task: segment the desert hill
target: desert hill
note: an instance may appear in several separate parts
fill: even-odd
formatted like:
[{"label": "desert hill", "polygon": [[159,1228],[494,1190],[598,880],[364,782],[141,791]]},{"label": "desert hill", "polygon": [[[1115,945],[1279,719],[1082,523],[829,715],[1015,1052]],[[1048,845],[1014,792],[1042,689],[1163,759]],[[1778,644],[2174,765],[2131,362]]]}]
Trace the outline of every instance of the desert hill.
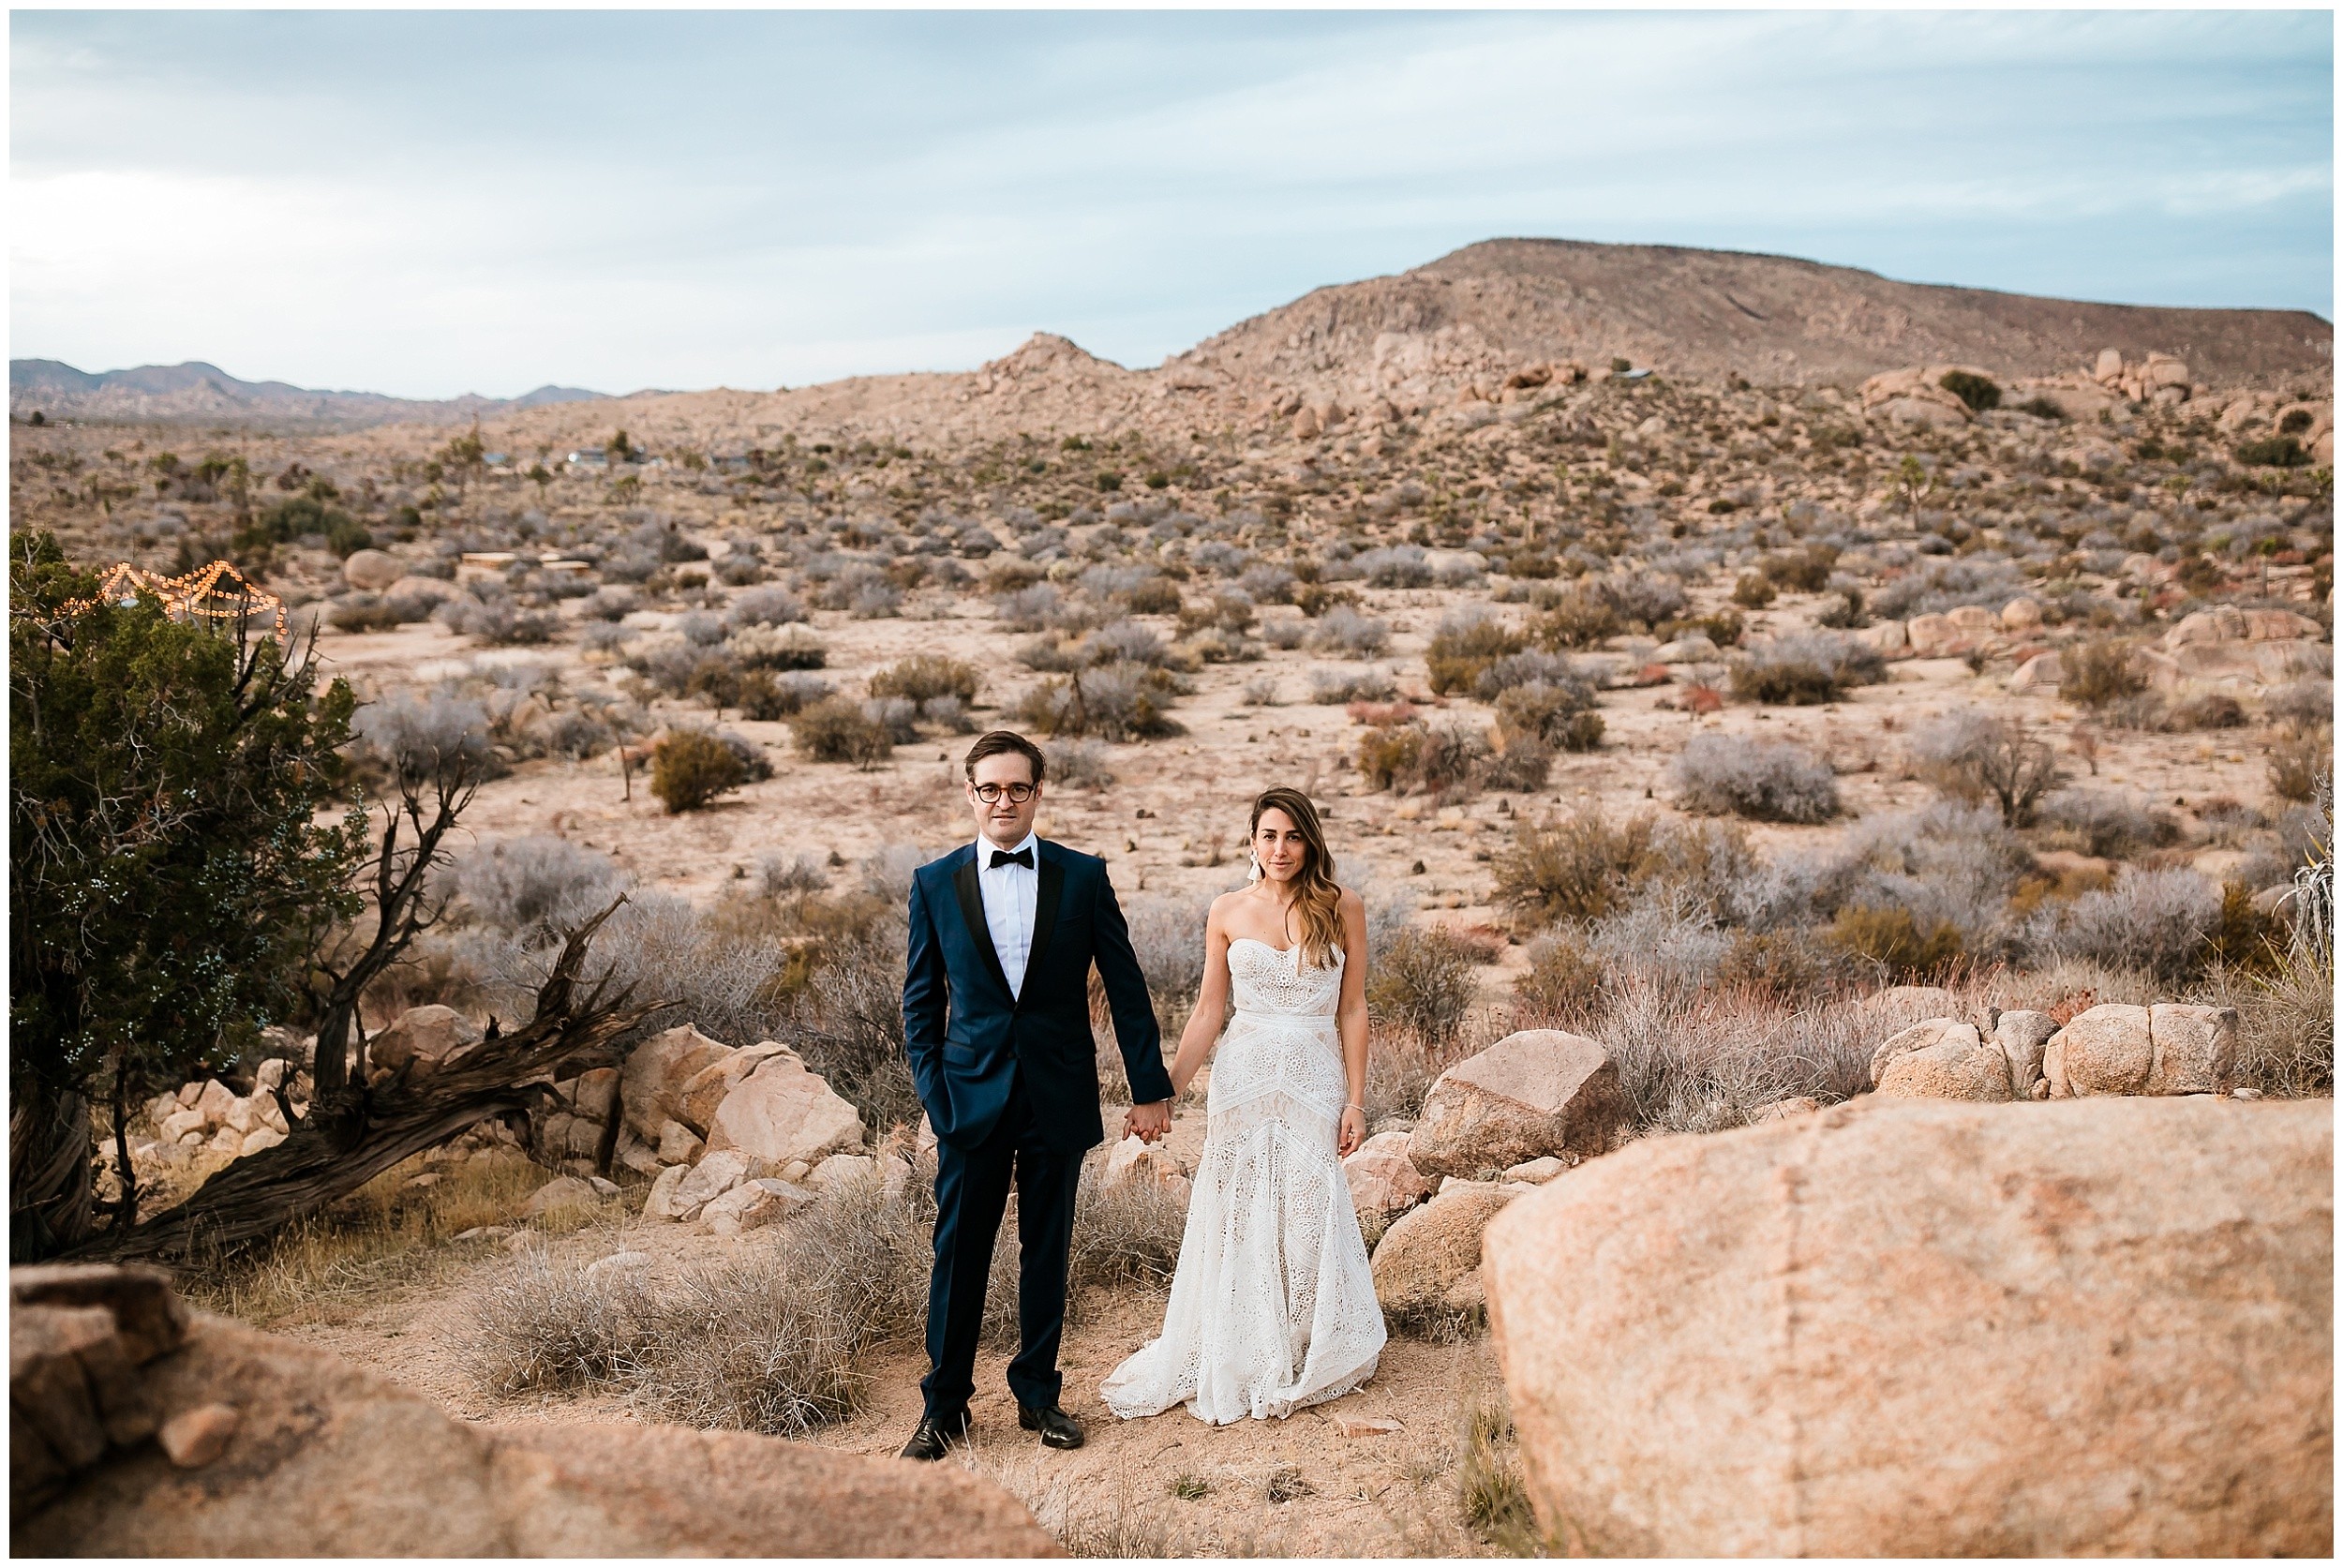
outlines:
[{"label": "desert hill", "polygon": [[279,381],[246,382],[205,362],[193,362],[91,373],[55,360],[19,359],[10,361],[10,412],[20,419],[40,411],[46,416],[124,423],[240,422],[276,427],[373,425],[391,422],[446,423],[549,404],[602,399],[604,394],[546,384],[512,400],[468,396],[445,400],[403,399],[366,392],[308,390]]},{"label": "desert hill", "polygon": [[[874,439],[949,447],[1017,435],[1141,430],[1154,436],[1262,425],[1309,408],[1366,414],[1371,424],[1501,394],[1508,379],[1534,380],[1557,363],[1601,368],[1620,357],[1675,377],[1716,381],[1735,373],[1761,385],[1854,384],[1883,370],[1919,364],[1977,364],[2012,378],[2082,371],[2111,347],[2131,363],[2156,352],[2180,356],[2200,386],[2261,385],[2329,375],[2333,326],[2310,312],[2109,306],[1892,280],[1869,272],[1790,258],[1664,246],[1511,239],[1477,243],[1409,273],[1325,288],[1230,328],[1150,370],[1127,370],[1046,332],[976,371],[865,377],[769,394],[726,391],[627,398],[622,411],[635,436],[716,450],[740,450],[780,439]],[[615,411],[541,408],[512,422],[506,439],[517,446],[598,441]]]}]

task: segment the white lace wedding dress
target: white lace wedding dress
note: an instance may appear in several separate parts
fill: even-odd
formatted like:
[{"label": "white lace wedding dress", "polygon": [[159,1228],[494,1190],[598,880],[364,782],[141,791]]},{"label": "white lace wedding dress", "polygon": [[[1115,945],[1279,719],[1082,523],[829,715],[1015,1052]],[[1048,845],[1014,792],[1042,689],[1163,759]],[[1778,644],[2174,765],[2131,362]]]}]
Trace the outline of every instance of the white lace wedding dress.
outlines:
[{"label": "white lace wedding dress", "polygon": [[1118,1366],[1100,1390],[1109,1408],[1125,1418],[1156,1414],[1184,1401],[1193,1415],[1214,1425],[1276,1416],[1351,1392],[1372,1378],[1386,1334],[1356,1216],[1337,1154],[1340,1116],[1349,1097],[1336,1022],[1343,956],[1329,969],[1303,968],[1299,950],[1238,937],[1228,952],[1236,1011],[1217,1048],[1209,1081],[1207,1132],[1161,1335]]}]

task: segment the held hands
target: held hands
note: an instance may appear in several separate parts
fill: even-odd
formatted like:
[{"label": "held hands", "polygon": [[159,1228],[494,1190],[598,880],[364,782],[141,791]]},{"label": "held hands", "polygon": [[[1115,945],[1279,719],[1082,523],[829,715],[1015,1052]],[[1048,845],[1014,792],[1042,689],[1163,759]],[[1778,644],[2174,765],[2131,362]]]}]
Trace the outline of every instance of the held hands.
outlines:
[{"label": "held hands", "polygon": [[1143,1142],[1151,1144],[1159,1141],[1168,1133],[1172,1120],[1170,1100],[1132,1106],[1126,1115],[1122,1130],[1125,1137],[1137,1136]]},{"label": "held hands", "polygon": [[1347,1157],[1360,1147],[1366,1136],[1366,1123],[1365,1113],[1357,1105],[1346,1106],[1341,1117],[1337,1153],[1339,1157]]}]

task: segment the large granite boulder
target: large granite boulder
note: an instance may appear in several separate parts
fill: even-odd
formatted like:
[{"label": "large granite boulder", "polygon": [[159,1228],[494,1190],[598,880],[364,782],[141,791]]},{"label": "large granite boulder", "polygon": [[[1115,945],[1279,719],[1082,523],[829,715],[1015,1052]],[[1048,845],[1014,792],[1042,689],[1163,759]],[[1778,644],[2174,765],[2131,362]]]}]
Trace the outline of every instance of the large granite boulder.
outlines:
[{"label": "large granite boulder", "polygon": [[1563,1030],[1519,1031],[1443,1071],[1427,1094],[1422,1114],[1409,1138],[1409,1158],[1426,1176],[1453,1175],[1468,1179],[1548,1155],[1574,1161],[1606,1152],[1629,1115],[1616,1066],[1600,1042]]},{"label": "large granite boulder", "polygon": [[778,1172],[798,1161],[810,1167],[830,1154],[859,1151],[865,1141],[865,1130],[855,1108],[809,1069],[794,1051],[780,1047],[729,1090],[716,1110],[706,1135],[709,1155],[728,1149],[742,1151]]},{"label": "large granite boulder", "polygon": [[1422,1206],[1410,1210],[1390,1224],[1376,1246],[1369,1262],[1378,1298],[1386,1312],[1402,1319],[1422,1318],[1444,1310],[1468,1310],[1481,1304],[1478,1271],[1482,1262],[1482,1234],[1491,1219],[1520,1193],[1531,1190],[1527,1185],[1455,1182]]},{"label": "large granite boulder", "polygon": [[1885,1041],[1874,1052],[1871,1071],[1879,1093],[1889,1097],[1957,1099],[1978,1101],[2006,1101],[2014,1098],[2008,1060],[1997,1041],[1988,1041],[1974,1025],[1948,1019],[1934,1019],[1914,1025]]},{"label": "large granite boulder", "polygon": [[2082,1011],[2047,1039],[2042,1057],[2042,1073],[2052,1099],[2112,1095],[2171,1096],[2224,1092],[2232,1086],[2238,1018],[2234,1009],[2187,1004],[2161,1003],[2147,1007],[2106,1003]]},{"label": "large granite boulder", "polygon": [[1363,1217],[1384,1219],[1405,1212],[1428,1198],[1432,1187],[1409,1157],[1410,1134],[1398,1129],[1373,1135],[1341,1163],[1355,1210]]},{"label": "large granite boulder", "polygon": [[432,1072],[482,1041],[483,1030],[469,1018],[443,1005],[432,1004],[408,1009],[367,1042],[367,1074],[370,1082],[381,1082],[403,1073],[415,1078]]},{"label": "large granite boulder", "polygon": [[[92,1388],[110,1380],[134,1392],[142,1415],[68,1472],[41,1441],[52,1473],[45,1488],[26,1489],[26,1434],[44,1424],[64,1431],[78,1419],[63,1407],[95,1398],[60,1380],[52,1315],[90,1307],[25,1307],[18,1274],[11,1324],[13,1550],[23,1555],[134,1557],[505,1556],[1022,1557],[1064,1555],[1021,1504],[999,1486],[958,1466],[917,1466],[742,1432],[634,1426],[472,1424],[323,1350],[199,1314],[169,1349],[144,1357],[128,1326],[114,1334],[113,1361],[87,1376]],[[110,1269],[81,1270],[102,1298]],[[97,1308],[119,1323],[138,1315]]]},{"label": "large granite boulder", "polygon": [[[688,1023],[665,1031],[641,1042],[629,1054],[621,1070],[619,1095],[625,1122],[645,1143],[659,1144],[664,1123],[686,1120],[680,1113],[682,1088],[701,1070],[730,1054],[734,1049],[706,1036]],[[707,1124],[688,1125],[689,1130],[704,1138]]]},{"label": "large granite boulder", "polygon": [[1724,1135],[1644,1140],[1509,1206],[1487,1229],[1484,1279],[1531,1496],[1543,1526],[1573,1553],[1703,1556],[2327,1555],[2333,1538],[2333,1105],[2132,1098],[2010,1109],[1870,1097],[1816,1114]]}]

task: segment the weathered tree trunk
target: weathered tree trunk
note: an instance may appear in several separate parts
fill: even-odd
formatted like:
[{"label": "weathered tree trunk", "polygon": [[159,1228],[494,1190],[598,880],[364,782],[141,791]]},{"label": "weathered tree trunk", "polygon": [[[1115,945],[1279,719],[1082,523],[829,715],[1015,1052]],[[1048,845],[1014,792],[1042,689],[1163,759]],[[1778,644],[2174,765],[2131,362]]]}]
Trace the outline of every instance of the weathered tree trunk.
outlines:
[{"label": "weathered tree trunk", "polygon": [[178,1260],[235,1248],[265,1238],[302,1216],[320,1211],[411,1155],[444,1142],[487,1116],[531,1106],[551,1090],[534,1079],[557,1062],[599,1066],[616,1062],[615,1041],[657,1006],[632,1007],[628,992],[605,997],[603,985],[574,1005],[573,987],[589,938],[617,905],[616,902],[570,937],[551,974],[541,987],[532,1021],[509,1034],[496,1034],[417,1081],[403,1076],[374,1087],[355,1083],[329,1098],[321,1093],[285,1142],[234,1161],[180,1204],[125,1232],[94,1237],[67,1254],[75,1260]]},{"label": "weathered tree trunk", "polygon": [[91,1163],[93,1138],[88,1102],[81,1094],[57,1090],[27,1072],[15,1078],[9,1129],[10,1215],[10,1262],[39,1262],[84,1241],[91,1230],[93,1200]]}]

